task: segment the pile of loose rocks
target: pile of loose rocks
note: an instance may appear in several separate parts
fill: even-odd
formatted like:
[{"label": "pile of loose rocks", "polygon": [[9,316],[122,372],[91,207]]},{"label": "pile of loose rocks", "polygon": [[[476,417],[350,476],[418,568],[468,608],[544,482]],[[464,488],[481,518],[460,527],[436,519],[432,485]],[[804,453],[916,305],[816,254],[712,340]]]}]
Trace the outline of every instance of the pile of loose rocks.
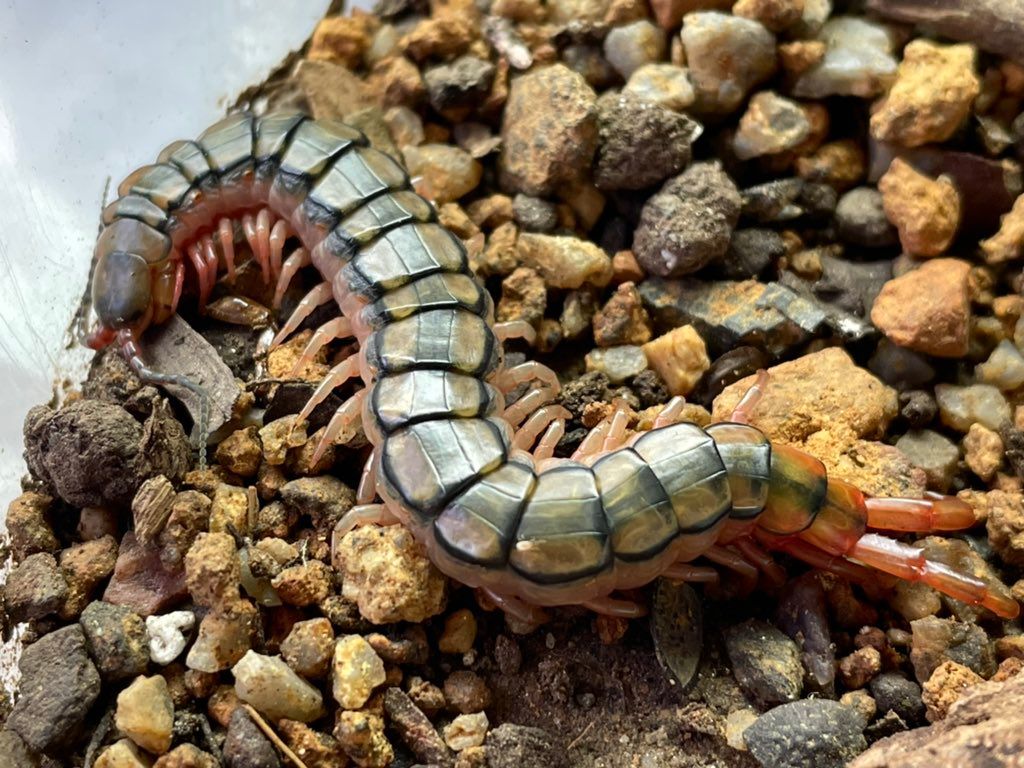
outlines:
[{"label": "pile of loose rocks", "polygon": [[[435,203],[441,221],[465,242],[474,268],[494,295],[498,320],[524,320],[538,331],[533,349],[512,341],[506,359],[541,358],[563,376],[561,402],[573,415],[556,453],[567,456],[613,408],[626,408],[632,429],[646,429],[671,395],[686,396],[685,418],[701,425],[728,415],[760,367],[773,377],[753,420],[772,440],[800,447],[867,493],[919,497],[929,491],[957,494],[974,508],[979,526],[960,539],[925,538],[927,553],[986,579],[1003,579],[1024,599],[1024,10],[996,0],[566,0],[383,0],[373,12],[324,18],[300,57],[268,81],[248,107],[289,106],[354,124],[408,168],[416,189]],[[405,528],[365,526],[332,543],[334,525],[352,506],[367,444],[357,429],[318,457],[313,450],[344,389],[300,423],[295,416],[332,363],[352,349],[334,342],[293,377],[292,366],[323,314],[318,311],[294,339],[268,355],[259,351],[260,330],[198,316],[184,309],[231,389],[209,468],[198,469],[183,425],[188,411],[138,380],[113,352],[98,356],[88,381],[58,409],[38,406],[24,422],[28,479],[6,514],[12,568],[3,590],[0,630],[20,643],[20,689],[0,710],[0,763],[17,767],[170,768],[585,766],[925,766],[939,753],[966,766],[1012,765],[1021,748],[1024,651],[1022,628],[917,584],[857,585],[786,562],[794,578],[765,599],[715,596],[697,681],[684,693],[659,666],[645,626],[568,609],[531,635],[437,571]],[[243,268],[230,291],[267,301],[255,270]]]}]

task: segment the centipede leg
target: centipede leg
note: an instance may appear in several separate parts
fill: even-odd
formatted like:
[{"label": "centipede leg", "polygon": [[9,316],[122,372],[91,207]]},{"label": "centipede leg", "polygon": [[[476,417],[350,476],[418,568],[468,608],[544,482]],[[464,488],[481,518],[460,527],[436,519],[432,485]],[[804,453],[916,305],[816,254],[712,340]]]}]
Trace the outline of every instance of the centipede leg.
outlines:
[{"label": "centipede leg", "polygon": [[502,610],[508,617],[516,620],[525,626],[521,628],[527,631],[548,621],[549,617],[547,613],[538,606],[532,605],[512,596],[502,594],[488,588],[480,588],[480,592],[495,606]]},{"label": "centipede leg", "polygon": [[297,417],[296,422],[306,421],[315,408],[327,398],[333,390],[339,387],[347,381],[359,375],[359,363],[357,355],[352,355],[333,367],[318,386],[309,399],[304,405]]},{"label": "centipede leg", "polygon": [[363,504],[354,506],[342,515],[333,529],[333,546],[337,547],[343,537],[357,527],[368,525],[388,526],[397,524],[400,522],[388,508],[385,504]]},{"label": "centipede leg", "polygon": [[231,220],[226,217],[222,217],[219,222],[218,227],[218,237],[227,272],[227,279],[229,284],[233,285],[236,278],[236,272],[234,242],[234,228]]},{"label": "centipede leg", "polygon": [[536,361],[527,361],[501,372],[495,377],[494,384],[498,389],[507,394],[522,384],[534,380],[538,381],[551,390],[553,394],[557,395],[561,388],[557,374],[550,368]]},{"label": "centipede leg", "polygon": [[632,619],[644,616],[647,612],[645,607],[633,601],[606,596],[582,602],[582,605],[595,613],[618,618]]},{"label": "centipede leg", "polygon": [[[339,435],[351,429],[361,419],[362,402],[367,390],[362,389],[338,407],[329,422],[314,451],[313,460],[314,465],[320,459],[327,447],[337,442]],[[300,414],[300,419],[308,417],[315,405],[306,412],[309,402]]]},{"label": "centipede leg", "polygon": [[517,338],[525,340],[532,347],[536,339],[536,329],[529,323],[523,320],[516,320],[498,323],[493,326],[493,330],[498,339],[503,342],[507,340]]},{"label": "centipede leg", "polygon": [[538,442],[533,452],[535,462],[541,462],[551,458],[559,442],[565,433],[565,423],[564,419],[557,419],[549,425]]},{"label": "centipede leg", "polygon": [[675,396],[665,405],[653,422],[652,428],[657,429],[674,424],[678,419],[686,402],[685,398],[679,396]]},{"label": "centipede leg", "polygon": [[720,577],[718,571],[713,568],[705,566],[700,566],[680,562],[671,564],[663,571],[662,576],[675,581],[680,581],[692,583],[717,583]]},{"label": "centipede leg", "polygon": [[312,264],[310,253],[304,248],[298,248],[286,259],[280,271],[274,293],[273,304],[274,309],[279,308],[285,292],[299,270]]},{"label": "centipede leg", "polygon": [[601,445],[601,452],[608,452],[616,449],[622,445],[625,441],[629,418],[625,411],[621,409],[617,409],[614,413],[611,419],[608,433]]},{"label": "centipede leg", "polygon": [[277,220],[272,226],[268,240],[269,244],[269,257],[271,273],[275,278],[279,277],[282,269],[282,257],[285,243],[290,234],[288,227],[287,222],[283,220]]},{"label": "centipede leg", "polygon": [[300,302],[293,313],[282,327],[271,343],[271,349],[276,348],[301,325],[304,320],[318,307],[330,301],[333,295],[329,283],[323,282],[314,287]]},{"label": "centipede leg", "polygon": [[290,373],[291,377],[296,377],[315,357],[321,348],[335,339],[348,338],[352,337],[352,326],[346,317],[340,316],[325,323],[316,330],[305,348],[295,363]]},{"label": "centipede leg", "polygon": [[956,498],[937,495],[927,499],[891,498],[867,498],[864,503],[867,510],[867,526],[872,529],[881,530],[924,533],[962,530],[972,527],[976,521],[975,513],[968,503]]},{"label": "centipede leg", "polygon": [[739,554],[727,548],[715,545],[709,548],[702,553],[705,558],[736,573],[741,578],[741,588],[746,592],[753,591],[757,584],[758,578],[758,569]]},{"label": "centipede leg", "polygon": [[809,543],[793,537],[776,537],[756,529],[755,536],[767,548],[784,552],[817,569],[829,572],[856,583],[868,584],[879,580],[881,575],[844,557],[831,554]]},{"label": "centipede leg", "polygon": [[787,578],[785,570],[760,546],[749,536],[742,536],[731,543],[743,556],[749,562],[756,566],[760,572],[764,574],[773,586],[780,586],[784,584]]},{"label": "centipede leg", "polygon": [[730,417],[731,421],[743,424],[749,424],[751,416],[757,405],[763,397],[770,377],[766,370],[760,370],[757,374],[755,381],[736,405]]},{"label": "centipede leg", "polygon": [[357,504],[369,504],[376,496],[376,467],[375,462],[376,450],[370,452],[362,472],[357,490],[356,498]]},{"label": "centipede leg", "polygon": [[549,425],[556,421],[571,418],[571,413],[561,406],[549,405],[540,408],[530,416],[520,429],[516,431],[512,444],[514,448],[528,450],[536,441],[538,437]]},{"label": "centipede leg", "polygon": [[554,394],[546,387],[541,387],[531,390],[518,400],[505,408],[502,416],[511,426],[516,427],[528,416],[539,408],[551,402],[554,398]]}]

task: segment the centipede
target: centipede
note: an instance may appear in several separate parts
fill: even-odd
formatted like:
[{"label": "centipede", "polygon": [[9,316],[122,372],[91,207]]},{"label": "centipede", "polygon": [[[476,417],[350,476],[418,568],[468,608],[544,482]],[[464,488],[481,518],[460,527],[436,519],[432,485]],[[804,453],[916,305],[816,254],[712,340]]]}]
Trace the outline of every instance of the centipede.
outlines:
[{"label": "centipede", "polygon": [[[751,413],[771,380],[761,372],[728,421],[703,427],[680,420],[682,399],[669,401],[648,430],[631,431],[621,409],[594,427],[569,458],[554,456],[569,413],[557,403],[559,376],[537,361],[505,365],[503,341],[531,336],[533,328],[522,322],[495,323],[492,298],[473,272],[463,242],[439,224],[433,204],[415,192],[405,168],[343,122],[313,119],[300,113],[242,114],[227,116],[192,141],[176,141],[118,185],[118,198],[106,207],[94,254],[92,301],[98,322],[88,341],[95,350],[115,344],[142,380],[203,390],[187,378],[154,370],[146,364],[143,332],[173,316],[185,291],[194,291],[201,310],[220,275],[234,279],[242,240],[274,293],[275,309],[298,271],[312,266],[321,278],[282,325],[272,343],[282,344],[320,307],[333,301],[339,314],[316,329],[296,364],[297,370],[333,339],[355,339],[359,351],[333,367],[298,414],[301,421],[343,383],[361,379],[363,386],[335,410],[317,447],[318,454],[358,421],[372,446],[353,508],[335,529],[335,540],[357,525],[401,523],[411,531],[438,568],[522,621],[540,622],[552,606],[582,605],[600,614],[629,618],[643,614],[643,606],[623,595],[660,577],[682,581],[712,581],[721,568],[751,579],[780,576],[772,552],[860,581],[913,580],[1009,619],[1020,610],[1006,587],[926,556],[924,550],[900,539],[903,534],[960,531],[976,522],[971,507],[956,498],[933,495],[922,499],[868,497],[848,482],[829,476],[822,461],[789,445],[771,443],[751,422]],[[301,243],[285,257],[286,242]]]}]

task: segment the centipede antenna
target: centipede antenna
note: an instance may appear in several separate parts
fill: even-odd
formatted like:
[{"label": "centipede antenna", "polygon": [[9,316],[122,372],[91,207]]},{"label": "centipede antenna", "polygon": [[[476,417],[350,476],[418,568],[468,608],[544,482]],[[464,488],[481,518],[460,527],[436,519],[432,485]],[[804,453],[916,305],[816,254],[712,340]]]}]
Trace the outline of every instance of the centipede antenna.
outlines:
[{"label": "centipede antenna", "polygon": [[204,470],[207,465],[207,442],[210,432],[209,428],[210,420],[210,398],[208,392],[201,385],[182,375],[161,373],[147,367],[139,357],[135,356],[130,361],[131,366],[142,381],[152,384],[177,386],[187,389],[195,394],[199,400],[199,417],[196,427],[196,437],[198,442],[199,460],[199,469]]}]

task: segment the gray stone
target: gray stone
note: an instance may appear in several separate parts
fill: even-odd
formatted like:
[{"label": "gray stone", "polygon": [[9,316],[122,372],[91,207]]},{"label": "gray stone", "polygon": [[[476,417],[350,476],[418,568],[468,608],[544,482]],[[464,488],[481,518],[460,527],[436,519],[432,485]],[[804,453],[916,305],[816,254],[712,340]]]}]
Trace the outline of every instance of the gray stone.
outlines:
[{"label": "gray stone", "polygon": [[551,233],[558,224],[558,217],[556,208],[554,204],[540,198],[518,193],[513,199],[513,216],[516,222],[526,231],[544,233]]},{"label": "gray stone", "polygon": [[621,383],[639,374],[648,368],[648,360],[642,348],[634,345],[622,345],[605,348],[594,349],[586,355],[586,365],[588,371],[597,371],[605,374],[610,382],[614,384]]},{"label": "gray stone", "polygon": [[643,207],[639,224],[634,235],[633,249],[638,262],[650,273],[664,277],[677,277],[692,273],[725,255],[740,213],[741,198],[734,184],[718,163],[698,163],[667,183]]},{"label": "gray stone", "polygon": [[100,677],[87,652],[85,637],[80,626],[75,624],[50,633],[25,649],[18,666],[21,673],[20,695],[5,725],[20,736],[30,748],[38,752],[50,752],[71,746],[79,735],[86,716],[100,692]]},{"label": "gray stone", "polygon": [[889,221],[884,212],[881,193],[875,187],[858,187],[847,192],[839,200],[836,210],[836,223],[843,241],[850,244],[872,248],[892,247],[898,245],[898,234],[896,229]]},{"label": "gray stone", "polygon": [[924,470],[928,478],[929,486],[939,491],[947,491],[956,473],[960,455],[959,447],[952,441],[935,431],[927,430],[912,430],[899,437],[895,447],[905,454],[912,464]]},{"label": "gray stone", "polygon": [[239,706],[232,714],[223,748],[224,761],[228,768],[281,768],[281,762],[273,745],[261,731],[246,711]]},{"label": "gray stone", "polygon": [[943,423],[952,428],[966,433],[974,422],[993,430],[997,430],[1011,419],[1011,409],[1005,397],[996,387],[986,384],[963,386],[947,384],[938,384],[935,389],[936,398]]},{"label": "gray stone", "polygon": [[923,722],[925,709],[922,699],[922,689],[917,683],[894,672],[883,672],[872,679],[869,685],[871,694],[876,702],[878,713],[883,715],[892,710],[903,722],[914,725]]},{"label": "gray stone", "polygon": [[882,25],[861,18],[842,16],[827,21],[818,37],[828,45],[823,60],[802,75],[794,86],[793,92],[796,97],[822,98],[833,95],[857,96],[863,98],[871,98],[882,93],[895,78],[897,67],[894,42],[888,30]]},{"label": "gray stone", "polygon": [[762,621],[750,620],[725,630],[724,638],[733,673],[745,694],[761,707],[770,707],[799,698],[803,685],[803,671],[800,661],[799,650],[794,642],[778,629]]},{"label": "gray stone", "polygon": [[8,762],[4,764],[6,768],[40,768],[40,757],[31,751],[28,746],[17,733],[12,730],[0,730],[0,753]]},{"label": "gray stone", "polygon": [[724,277],[741,280],[758,276],[769,266],[785,255],[787,251],[785,241],[776,231],[768,229],[751,228],[736,230],[733,234],[727,251],[720,264],[720,269]]},{"label": "gray stone", "polygon": [[612,28],[604,40],[604,53],[607,60],[624,79],[628,79],[639,67],[657,62],[665,58],[666,43],[664,30],[647,20],[642,19],[625,25]]},{"label": "gray stone", "polygon": [[751,753],[762,765],[774,768],[842,768],[867,747],[861,719],[853,709],[828,699],[807,699],[780,706],[760,716],[744,733],[744,739]]},{"label": "gray stone", "polygon": [[495,73],[495,66],[488,61],[469,55],[464,55],[451,62],[430,68],[423,75],[431,106],[439,112],[454,108],[478,106],[490,91]]},{"label": "gray stone", "polygon": [[696,97],[687,69],[668,63],[653,63],[642,66],[633,72],[623,89],[623,93],[628,93],[660,105],[674,111],[684,110],[692,105]]},{"label": "gray stone", "polygon": [[46,553],[38,553],[27,556],[9,574],[3,597],[6,610],[11,620],[16,623],[39,619],[57,612],[63,604],[68,593],[68,585],[53,555]]},{"label": "gray stone", "polygon": [[142,618],[136,613],[127,608],[100,601],[94,601],[87,606],[80,617],[80,623],[86,638],[89,652],[98,670],[105,681],[115,681],[129,679],[145,673],[150,659],[149,650],[149,636]]}]

